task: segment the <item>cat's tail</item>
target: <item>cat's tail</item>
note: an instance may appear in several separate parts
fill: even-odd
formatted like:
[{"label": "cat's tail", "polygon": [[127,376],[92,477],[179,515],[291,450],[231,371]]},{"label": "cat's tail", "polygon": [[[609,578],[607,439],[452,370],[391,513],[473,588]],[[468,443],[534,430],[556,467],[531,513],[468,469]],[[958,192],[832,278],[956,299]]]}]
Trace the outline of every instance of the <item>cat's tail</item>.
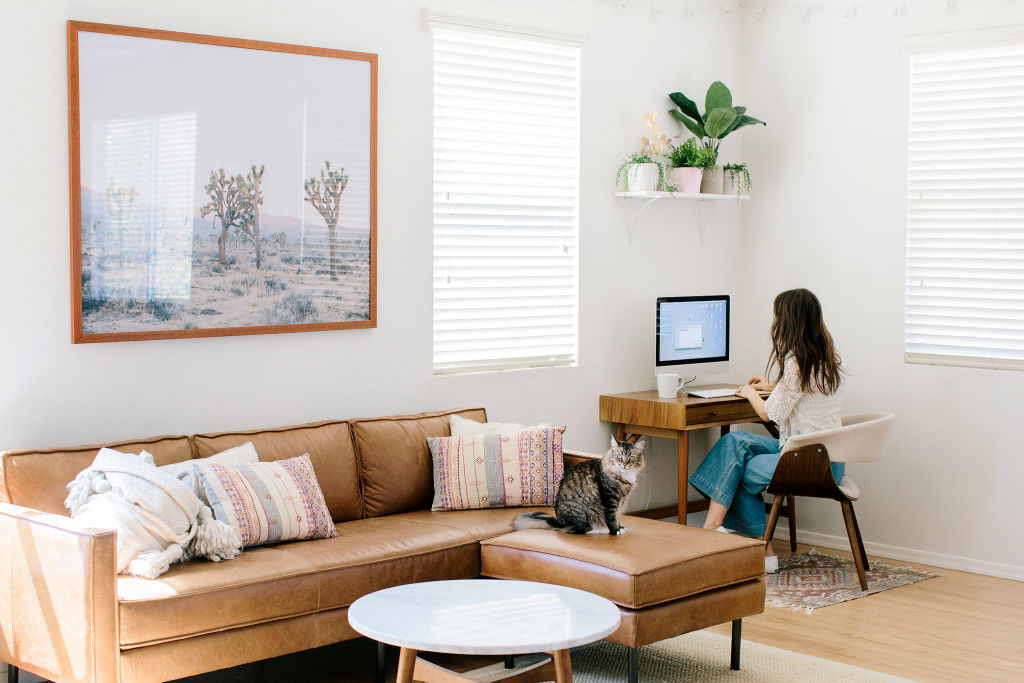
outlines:
[{"label": "cat's tail", "polygon": [[559,522],[555,517],[547,513],[537,511],[519,515],[513,519],[513,528],[518,531],[524,529],[533,528],[563,530],[569,526]]}]

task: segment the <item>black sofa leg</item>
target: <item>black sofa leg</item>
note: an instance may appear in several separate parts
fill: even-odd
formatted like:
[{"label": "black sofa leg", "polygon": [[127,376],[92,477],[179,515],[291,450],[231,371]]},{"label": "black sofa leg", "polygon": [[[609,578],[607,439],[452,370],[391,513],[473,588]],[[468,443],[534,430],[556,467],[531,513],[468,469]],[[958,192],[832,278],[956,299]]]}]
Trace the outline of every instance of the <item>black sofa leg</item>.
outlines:
[{"label": "black sofa leg", "polygon": [[386,647],[383,642],[377,642],[376,666],[375,675],[375,683],[384,683],[385,679]]},{"label": "black sofa leg", "polygon": [[628,647],[628,683],[639,683],[639,650],[635,647]]},{"label": "black sofa leg", "polygon": [[19,669],[12,665],[8,664],[7,675],[7,679],[8,683],[18,683],[19,675]]},{"label": "black sofa leg", "polygon": [[742,628],[742,619],[737,619],[732,621],[731,653],[730,670],[740,670],[741,626]]}]

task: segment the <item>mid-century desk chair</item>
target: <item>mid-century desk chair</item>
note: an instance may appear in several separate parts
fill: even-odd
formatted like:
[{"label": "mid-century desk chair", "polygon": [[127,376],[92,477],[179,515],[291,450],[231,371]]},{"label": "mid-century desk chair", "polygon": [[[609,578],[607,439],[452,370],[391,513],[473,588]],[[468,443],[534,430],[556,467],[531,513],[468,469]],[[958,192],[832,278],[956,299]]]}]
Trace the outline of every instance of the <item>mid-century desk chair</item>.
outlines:
[{"label": "mid-century desk chair", "polygon": [[878,460],[894,418],[891,412],[853,414],[841,417],[842,427],[793,436],[788,441],[767,490],[774,497],[763,539],[770,543],[781,511],[783,499],[788,498],[791,545],[795,543],[795,519],[793,496],[804,496],[834,499],[841,504],[861,587],[867,591],[866,573],[869,565],[852,504],[860,495],[858,487],[847,475],[837,485],[830,467],[831,462],[872,462]]}]

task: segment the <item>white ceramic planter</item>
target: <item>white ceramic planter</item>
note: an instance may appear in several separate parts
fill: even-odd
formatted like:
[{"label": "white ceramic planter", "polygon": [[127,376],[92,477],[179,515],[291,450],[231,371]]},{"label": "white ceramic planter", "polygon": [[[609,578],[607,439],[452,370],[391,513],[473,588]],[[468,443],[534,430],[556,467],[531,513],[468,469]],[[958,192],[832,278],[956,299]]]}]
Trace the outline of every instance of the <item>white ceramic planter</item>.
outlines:
[{"label": "white ceramic planter", "polygon": [[642,163],[629,166],[626,177],[626,191],[633,192],[651,192],[656,191],[658,183],[659,169],[658,165],[654,163]]},{"label": "white ceramic planter", "polygon": [[701,192],[702,174],[702,170],[698,168],[686,167],[677,167],[668,169],[668,184],[677,186],[680,193],[695,194]]},{"label": "white ceramic planter", "polygon": [[724,170],[720,167],[715,169],[704,169],[700,190],[701,193],[716,194],[724,194]]}]

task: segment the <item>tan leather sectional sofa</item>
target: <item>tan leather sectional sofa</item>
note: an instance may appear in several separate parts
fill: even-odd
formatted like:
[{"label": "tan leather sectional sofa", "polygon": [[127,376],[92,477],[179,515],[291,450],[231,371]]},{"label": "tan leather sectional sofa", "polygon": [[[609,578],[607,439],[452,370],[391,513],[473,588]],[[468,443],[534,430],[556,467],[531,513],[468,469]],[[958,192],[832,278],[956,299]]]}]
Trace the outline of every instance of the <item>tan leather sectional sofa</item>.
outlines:
[{"label": "tan leather sectional sofa", "polygon": [[128,452],[150,451],[158,465],[204,457],[251,440],[263,461],[309,454],[338,531],[337,538],[256,547],[227,562],[196,561],[175,565],[155,581],[115,575],[115,533],[82,528],[65,514],[65,485],[92,461],[100,446],[5,452],[0,461],[0,569],[0,661],[57,681],[165,681],[359,637],[347,622],[347,607],[358,597],[384,587],[412,582],[485,576],[503,579],[529,579],[573,586],[604,595],[621,607],[622,627],[608,639],[630,646],[630,677],[636,680],[636,646],[729,620],[734,622],[734,658],[738,657],[738,619],[764,610],[763,554],[760,541],[631,517],[625,536],[572,536],[539,530],[511,531],[511,521],[523,508],[431,513],[432,475],[426,437],[448,435],[451,413],[486,422],[484,408],[376,418],[332,421],[276,429],[164,437],[104,444]]}]

